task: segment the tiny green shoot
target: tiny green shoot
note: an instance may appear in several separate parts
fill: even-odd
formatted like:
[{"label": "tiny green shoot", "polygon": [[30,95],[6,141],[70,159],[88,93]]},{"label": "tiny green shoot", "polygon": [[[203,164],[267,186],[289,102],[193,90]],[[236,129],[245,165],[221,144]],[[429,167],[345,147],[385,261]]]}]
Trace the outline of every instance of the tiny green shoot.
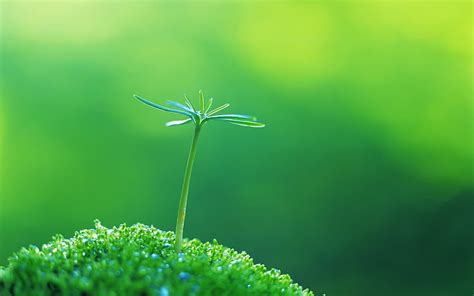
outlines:
[{"label": "tiny green shoot", "polygon": [[193,165],[195,159],[198,140],[202,128],[204,124],[210,121],[222,121],[241,126],[255,128],[263,128],[265,124],[258,122],[255,117],[247,115],[235,114],[216,114],[230,106],[230,104],[225,104],[211,110],[213,99],[209,99],[206,106],[203,92],[199,90],[199,108],[195,108],[191,101],[185,96],[185,105],[172,101],[165,102],[169,107],[162,106],[145,99],[137,95],[134,95],[135,98],[148,105],[163,111],[174,113],[187,117],[186,119],[170,121],[165,124],[169,127],[184,125],[190,123],[194,123],[194,134],[187,161],[182,188],[180,197],[176,228],[176,237],[175,250],[179,253],[182,249],[183,237],[186,209],[192,171]]}]

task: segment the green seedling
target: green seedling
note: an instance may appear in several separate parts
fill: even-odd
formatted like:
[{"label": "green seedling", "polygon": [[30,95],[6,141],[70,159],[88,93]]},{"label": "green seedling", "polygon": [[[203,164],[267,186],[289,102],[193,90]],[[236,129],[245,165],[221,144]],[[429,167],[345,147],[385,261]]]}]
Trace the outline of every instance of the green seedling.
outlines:
[{"label": "green seedling", "polygon": [[200,109],[196,109],[186,97],[186,106],[175,102],[167,103],[174,108],[163,107],[137,96],[140,101],[164,111],[176,113],[189,118],[170,122],[166,126],[176,126],[190,123],[194,123],[194,135],[186,167],[177,220],[176,233],[162,231],[151,226],[136,224],[128,227],[124,224],[111,228],[106,228],[96,221],[95,229],[78,230],[71,239],[58,235],[49,242],[39,247],[33,245],[22,249],[10,256],[7,267],[0,266],[0,296],[26,295],[196,295],[249,296],[266,295],[314,296],[314,293],[293,282],[290,276],[282,273],[276,269],[267,269],[263,264],[255,264],[250,256],[244,252],[239,252],[219,244],[215,239],[211,242],[202,242],[196,239],[183,240],[183,230],[192,168],[196,153],[197,140],[202,127],[207,121],[217,120],[249,127],[264,127],[251,116],[231,114],[216,114],[229,106],[228,104],[211,110],[212,99],[204,105],[204,96],[200,92]]},{"label": "green seedling", "polygon": [[199,108],[195,108],[189,99],[185,96],[185,105],[177,102],[171,101],[166,102],[171,108],[156,104],[137,95],[134,95],[135,98],[148,105],[163,111],[179,114],[187,117],[186,119],[167,122],[166,126],[171,127],[194,123],[194,134],[187,161],[182,188],[180,197],[176,228],[176,238],[175,249],[178,253],[182,251],[183,235],[187,202],[193,165],[195,159],[198,140],[202,128],[207,122],[214,121],[221,121],[241,126],[255,128],[261,128],[265,126],[263,123],[257,122],[255,117],[247,115],[235,114],[217,114],[231,105],[225,104],[211,110],[213,99],[211,98],[205,103],[203,92],[200,92]]}]

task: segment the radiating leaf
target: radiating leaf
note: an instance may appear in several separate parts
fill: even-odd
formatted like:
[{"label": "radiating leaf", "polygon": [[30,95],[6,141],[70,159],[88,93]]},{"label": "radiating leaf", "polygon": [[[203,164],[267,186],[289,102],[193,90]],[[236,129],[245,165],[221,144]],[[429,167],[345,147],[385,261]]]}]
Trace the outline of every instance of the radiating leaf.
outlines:
[{"label": "radiating leaf", "polygon": [[184,95],[185,99],[185,103],[187,104],[190,109],[192,109],[193,112],[197,111],[196,110],[191,102],[186,95]]},{"label": "radiating leaf", "polygon": [[221,106],[216,108],[208,113],[209,117],[210,116],[220,111],[221,111],[230,106],[231,105],[227,103]]},{"label": "radiating leaf", "polygon": [[254,121],[257,119],[254,117],[249,115],[233,114],[221,114],[219,115],[210,116],[207,118],[212,119],[246,119]]},{"label": "radiating leaf", "polygon": [[170,121],[165,124],[167,127],[183,125],[188,123],[192,122],[192,119],[186,119],[184,120],[180,120]]},{"label": "radiating leaf", "polygon": [[205,111],[205,113],[207,113],[211,107],[213,102],[213,98],[210,98],[208,102],[208,106]]},{"label": "radiating leaf", "polygon": [[182,104],[177,102],[171,101],[167,101],[166,104],[176,107],[183,110],[183,111],[191,113],[190,114],[190,115],[194,113],[189,107],[185,106]]},{"label": "radiating leaf", "polygon": [[232,119],[218,118],[214,118],[217,120],[227,121],[228,122],[237,125],[247,127],[257,128],[261,128],[265,127],[265,124],[259,122],[247,120],[239,119]]},{"label": "radiating leaf", "polygon": [[200,97],[200,111],[203,112],[204,112],[205,107],[204,96],[203,91],[201,90],[199,91]]},{"label": "radiating leaf", "polygon": [[163,111],[176,113],[184,115],[189,117],[191,116],[188,112],[180,111],[182,110],[177,110],[165,107],[152,102],[145,99],[137,95],[134,95],[135,98],[148,105],[159,109]]}]

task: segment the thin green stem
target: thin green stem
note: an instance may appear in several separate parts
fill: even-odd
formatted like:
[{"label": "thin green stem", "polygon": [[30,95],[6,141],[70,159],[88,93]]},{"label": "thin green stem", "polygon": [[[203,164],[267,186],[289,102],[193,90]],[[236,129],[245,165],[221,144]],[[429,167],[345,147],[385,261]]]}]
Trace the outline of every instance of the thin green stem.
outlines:
[{"label": "thin green stem", "polygon": [[177,219],[176,230],[176,240],[175,249],[177,253],[181,252],[182,247],[183,235],[185,219],[187,202],[192,171],[194,161],[196,153],[197,144],[200,132],[201,126],[196,125],[192,142],[188,157],[185,173],[182,188],[180,199]]}]

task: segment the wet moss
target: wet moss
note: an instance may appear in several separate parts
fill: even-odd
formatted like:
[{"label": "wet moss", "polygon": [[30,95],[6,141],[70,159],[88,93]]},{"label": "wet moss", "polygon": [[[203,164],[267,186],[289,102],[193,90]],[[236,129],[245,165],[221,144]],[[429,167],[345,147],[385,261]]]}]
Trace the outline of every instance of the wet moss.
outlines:
[{"label": "wet moss", "polygon": [[67,239],[56,235],[51,242],[39,248],[35,246],[22,249],[9,258],[9,265],[5,268],[0,269],[0,295],[159,295],[163,296],[174,295],[313,295],[313,293],[292,282],[290,276],[281,274],[279,270],[273,269],[268,270],[264,265],[254,263],[248,254],[222,246],[215,241],[204,243],[196,239],[185,241],[182,253],[176,253],[173,248],[174,240],[174,233],[161,231],[153,227],[137,224],[129,227],[122,225],[109,229],[96,222],[96,228],[77,232],[73,238]]}]

